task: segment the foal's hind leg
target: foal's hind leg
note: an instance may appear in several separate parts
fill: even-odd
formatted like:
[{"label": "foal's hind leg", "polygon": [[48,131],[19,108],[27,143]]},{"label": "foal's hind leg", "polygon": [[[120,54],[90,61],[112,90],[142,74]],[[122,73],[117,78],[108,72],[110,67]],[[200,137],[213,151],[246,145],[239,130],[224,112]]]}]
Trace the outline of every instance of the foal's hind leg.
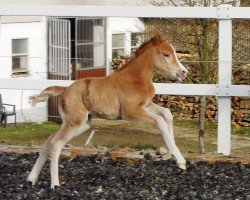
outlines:
[{"label": "foal's hind leg", "polygon": [[33,168],[28,177],[27,180],[32,182],[33,186],[37,181],[40,173],[42,168],[50,155],[51,159],[51,186],[53,189],[54,185],[59,185],[58,170],[58,161],[60,153],[64,145],[73,137],[75,137],[82,133],[90,128],[91,119],[87,117],[89,116],[87,112],[85,114],[81,113],[79,115],[77,119],[78,123],[77,122],[73,123],[74,119],[72,117],[71,123],[64,123],[58,133],[51,135],[47,141]]},{"label": "foal's hind leg", "polygon": [[[51,163],[50,167],[51,175],[51,188],[54,188],[54,186],[59,186],[59,182],[58,163],[60,154],[63,147],[68,141],[74,137],[75,137],[84,132],[90,128],[90,120],[88,120],[88,114],[87,112],[85,116],[79,115],[78,114],[77,120],[74,121],[74,116],[69,123],[67,120],[66,120],[57,134],[51,139],[50,144],[50,153]],[[80,118],[82,118],[80,123]]]},{"label": "foal's hind leg", "polygon": [[49,152],[50,146],[49,148],[50,142],[50,141],[55,134],[54,134],[50,136],[47,141],[43,149],[38,158],[27,179],[27,181],[28,181],[32,182],[32,186],[33,185],[37,182],[39,174],[40,174],[42,168],[46,162],[49,156]]}]

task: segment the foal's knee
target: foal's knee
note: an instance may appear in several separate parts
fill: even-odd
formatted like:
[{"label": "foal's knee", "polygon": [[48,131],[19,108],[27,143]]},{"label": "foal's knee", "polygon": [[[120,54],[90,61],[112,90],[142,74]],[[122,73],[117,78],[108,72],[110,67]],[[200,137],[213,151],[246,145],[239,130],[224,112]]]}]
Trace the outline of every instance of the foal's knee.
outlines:
[{"label": "foal's knee", "polygon": [[164,119],[165,119],[167,123],[172,123],[173,121],[173,116],[169,109],[168,108],[164,108],[163,115],[164,115]]}]

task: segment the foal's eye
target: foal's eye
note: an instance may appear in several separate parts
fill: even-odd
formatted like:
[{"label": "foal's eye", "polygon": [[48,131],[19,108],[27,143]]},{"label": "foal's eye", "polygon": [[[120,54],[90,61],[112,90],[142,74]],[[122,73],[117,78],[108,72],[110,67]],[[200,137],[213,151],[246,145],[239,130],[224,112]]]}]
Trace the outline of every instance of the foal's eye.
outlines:
[{"label": "foal's eye", "polygon": [[164,54],[163,53],[164,57],[169,57],[169,55],[168,54]]}]

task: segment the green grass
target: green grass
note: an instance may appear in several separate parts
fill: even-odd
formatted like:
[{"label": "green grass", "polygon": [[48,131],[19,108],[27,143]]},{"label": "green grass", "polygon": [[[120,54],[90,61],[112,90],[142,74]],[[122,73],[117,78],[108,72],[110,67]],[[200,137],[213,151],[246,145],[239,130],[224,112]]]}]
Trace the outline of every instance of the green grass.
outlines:
[{"label": "green grass", "polygon": [[[181,127],[191,127],[195,128],[199,127],[199,123],[198,119],[189,119],[175,118],[174,121],[174,125]],[[213,122],[208,122],[206,121],[205,125],[205,129],[210,130],[216,130],[217,128],[217,123]]]},{"label": "green grass", "polygon": [[250,137],[250,128],[248,127],[233,127],[232,132],[235,134],[239,135],[246,136]]},{"label": "green grass", "polygon": [[[0,143],[5,143],[15,145],[39,145],[44,144],[44,141],[52,134],[58,131],[60,126],[57,123],[46,122],[41,124],[33,123],[23,123],[17,124],[17,127],[9,124],[6,128],[0,126]],[[184,119],[174,119],[174,126],[179,127],[187,127],[198,131],[199,124],[198,120]],[[250,137],[250,127],[232,127],[232,133],[238,135]],[[217,123],[206,122],[206,134],[217,135]],[[154,148],[154,145],[149,142],[147,143],[145,140],[146,144],[137,144],[132,147],[139,150],[145,149],[149,149]],[[101,130],[104,128],[98,128]]]},{"label": "green grass", "polygon": [[[174,120],[174,124],[175,126],[184,127],[196,128],[197,130],[199,127],[199,121],[196,119],[187,119],[175,118]],[[250,127],[240,127],[232,126],[232,133],[236,135],[249,136],[250,138]],[[206,122],[205,125],[205,131],[209,133],[212,133],[217,134],[217,129],[218,127],[216,122]]]},{"label": "green grass", "polygon": [[22,144],[39,144],[43,143],[45,138],[48,138],[48,136],[55,132],[59,129],[59,125],[54,123],[48,122],[46,122],[41,124],[35,123],[23,123],[19,124],[18,123],[16,127],[13,125],[7,125],[6,129],[5,127],[0,127],[0,142],[2,143],[15,144],[13,145]]},{"label": "green grass", "polygon": [[155,148],[155,145],[150,143],[140,144],[140,143],[134,146],[132,146],[132,148],[140,151],[141,150],[146,150]]}]

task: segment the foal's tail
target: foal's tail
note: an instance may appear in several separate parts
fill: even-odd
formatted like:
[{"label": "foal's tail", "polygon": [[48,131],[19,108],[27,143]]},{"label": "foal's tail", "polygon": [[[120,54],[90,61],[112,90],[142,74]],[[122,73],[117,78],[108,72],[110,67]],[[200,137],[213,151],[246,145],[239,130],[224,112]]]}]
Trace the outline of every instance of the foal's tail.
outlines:
[{"label": "foal's tail", "polygon": [[46,101],[47,100],[51,97],[57,96],[61,94],[62,94],[66,87],[54,86],[50,86],[52,87],[49,87],[44,90],[38,95],[30,96],[29,98],[29,102],[33,105],[31,106],[35,106],[37,103]]}]

